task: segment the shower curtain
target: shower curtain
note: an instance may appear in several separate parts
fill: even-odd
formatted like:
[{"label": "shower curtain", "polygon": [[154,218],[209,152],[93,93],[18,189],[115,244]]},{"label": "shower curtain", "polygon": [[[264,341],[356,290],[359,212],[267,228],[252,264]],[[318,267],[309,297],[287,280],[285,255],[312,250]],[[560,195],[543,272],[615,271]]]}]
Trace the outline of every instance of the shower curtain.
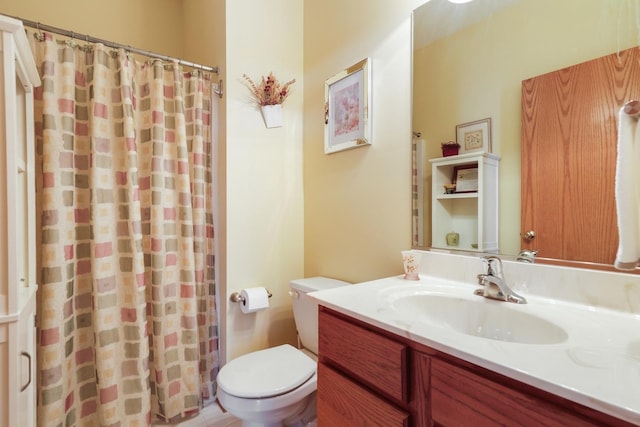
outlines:
[{"label": "shower curtain", "polygon": [[39,426],[145,426],[157,418],[170,422],[197,412],[204,403],[214,398],[218,359],[218,335],[215,304],[212,195],[212,148],[211,85],[208,77],[196,72],[183,72],[178,64],[136,60],[122,50],[114,51],[100,44],[79,46],[75,41],[56,41],[51,34],[37,31],[29,34],[43,83],[36,93],[35,109],[38,177],[37,188],[41,235],[39,262],[41,277],[38,304],[38,359],[39,369],[38,416]]}]

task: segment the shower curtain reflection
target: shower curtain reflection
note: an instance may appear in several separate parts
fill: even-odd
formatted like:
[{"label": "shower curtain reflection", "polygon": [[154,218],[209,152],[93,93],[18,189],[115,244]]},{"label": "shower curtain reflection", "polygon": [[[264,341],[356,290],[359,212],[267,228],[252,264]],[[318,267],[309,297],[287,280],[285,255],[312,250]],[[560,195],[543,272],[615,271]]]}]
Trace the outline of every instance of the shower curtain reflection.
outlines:
[{"label": "shower curtain reflection", "polygon": [[57,42],[49,33],[30,33],[30,38],[43,83],[36,94],[35,113],[39,175],[38,196],[42,234],[40,255],[41,283],[38,305],[39,331],[39,398],[38,419],[41,426],[74,425],[132,426],[149,425],[154,417],[170,422],[197,412],[203,403],[214,398],[218,358],[214,276],[211,135],[211,86],[208,76],[183,72],[177,64],[136,61],[121,50],[115,52],[99,44],[80,46],[73,41]]}]

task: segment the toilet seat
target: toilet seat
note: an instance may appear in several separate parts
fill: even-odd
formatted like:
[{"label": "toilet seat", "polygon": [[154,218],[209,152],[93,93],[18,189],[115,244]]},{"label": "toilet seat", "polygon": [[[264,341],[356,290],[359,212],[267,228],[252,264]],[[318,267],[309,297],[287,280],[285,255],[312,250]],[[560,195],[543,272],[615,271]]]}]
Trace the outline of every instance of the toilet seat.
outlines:
[{"label": "toilet seat", "polygon": [[272,397],[286,393],[298,387],[307,381],[315,374],[317,366],[316,362],[299,350],[288,344],[246,354],[231,361],[221,369],[217,377],[218,386],[228,394],[238,397],[251,399]]}]

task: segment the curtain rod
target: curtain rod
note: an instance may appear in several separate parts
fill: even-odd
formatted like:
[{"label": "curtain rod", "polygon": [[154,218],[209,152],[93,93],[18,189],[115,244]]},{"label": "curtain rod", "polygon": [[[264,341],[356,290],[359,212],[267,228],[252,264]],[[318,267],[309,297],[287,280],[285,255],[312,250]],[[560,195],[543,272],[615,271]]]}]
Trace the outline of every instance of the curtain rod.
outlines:
[{"label": "curtain rod", "polygon": [[22,21],[24,25],[34,28],[54,33],[75,39],[82,40],[92,43],[100,43],[112,48],[122,48],[133,53],[153,58],[169,61],[176,61],[181,65],[187,66],[192,68],[219,74],[219,68],[215,67],[207,66],[176,58],[159,54],[149,51],[140,49],[114,42],[97,38],[84,34],[77,33],[37,22],[17,17],[12,18]]}]

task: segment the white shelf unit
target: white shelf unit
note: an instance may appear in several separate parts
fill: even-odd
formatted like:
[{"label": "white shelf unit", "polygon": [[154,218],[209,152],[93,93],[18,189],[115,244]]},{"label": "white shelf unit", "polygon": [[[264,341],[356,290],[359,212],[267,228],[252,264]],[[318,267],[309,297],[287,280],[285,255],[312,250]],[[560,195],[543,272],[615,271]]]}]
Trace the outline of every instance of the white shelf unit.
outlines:
[{"label": "white shelf unit", "polygon": [[35,315],[37,283],[36,272],[35,162],[33,95],[34,87],[40,86],[40,80],[24,29],[21,21],[0,15],[0,165],[0,244],[0,314],[0,426],[32,427],[36,425],[36,340]]},{"label": "white shelf unit", "polygon": [[[432,171],[432,247],[440,249],[498,253],[498,181],[500,156],[490,153],[466,153],[461,155],[430,159]],[[478,191],[446,194],[444,184],[452,184],[454,171],[459,166],[465,166],[478,167]],[[459,242],[457,246],[447,246],[447,234],[451,232],[459,233]]]}]

